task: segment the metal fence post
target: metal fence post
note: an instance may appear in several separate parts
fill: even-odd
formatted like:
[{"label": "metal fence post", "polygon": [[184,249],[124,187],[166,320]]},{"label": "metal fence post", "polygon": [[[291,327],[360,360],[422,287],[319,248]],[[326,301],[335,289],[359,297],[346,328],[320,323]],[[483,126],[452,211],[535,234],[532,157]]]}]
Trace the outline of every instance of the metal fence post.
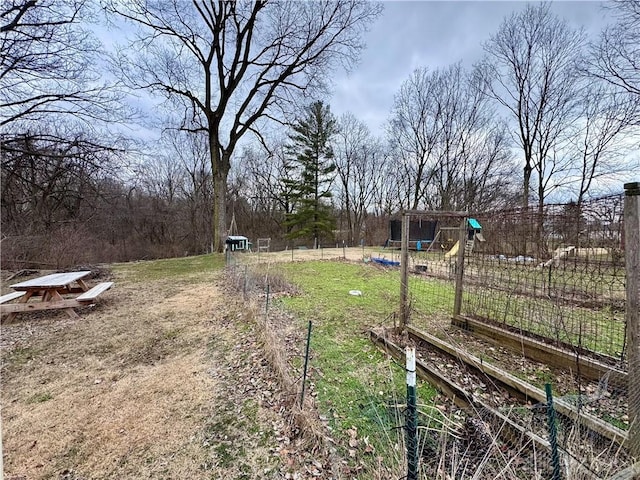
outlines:
[{"label": "metal fence post", "polygon": [[245,264],[244,269],[244,279],[242,283],[242,298],[247,299],[247,267]]},{"label": "metal fence post", "polygon": [[555,411],[553,403],[552,388],[550,383],[546,383],[545,387],[547,403],[547,413],[549,436],[549,441],[551,448],[552,458],[551,458],[553,470],[552,480],[561,480],[561,474],[560,461],[557,442],[557,429]]},{"label": "metal fence post", "polygon": [[406,347],[406,374],[407,396],[406,429],[407,455],[407,480],[418,480],[418,464],[419,460],[418,455],[417,420],[416,376],[416,363],[415,348],[411,347]]},{"label": "metal fence post", "polygon": [[300,404],[300,408],[303,408],[304,402],[305,389],[307,374],[309,357],[310,345],[312,326],[312,322],[311,319],[308,323],[308,330],[306,346],[305,353],[305,357],[303,371],[303,376],[301,389]]},{"label": "metal fence post", "polygon": [[625,317],[627,328],[627,335],[628,385],[628,401],[630,428],[628,433],[630,453],[636,460],[640,459],[640,298],[640,182],[624,184],[625,193],[624,212],[624,233],[626,288],[626,304]]},{"label": "metal fence post", "polygon": [[409,320],[408,282],[408,265],[409,233],[410,217],[407,213],[403,213],[402,220],[401,265],[401,283],[400,300],[401,304],[400,321],[400,327],[404,330]]},{"label": "metal fence post", "polygon": [[270,292],[270,284],[267,284],[266,289],[266,294],[265,311],[265,315],[268,315],[269,311]]}]

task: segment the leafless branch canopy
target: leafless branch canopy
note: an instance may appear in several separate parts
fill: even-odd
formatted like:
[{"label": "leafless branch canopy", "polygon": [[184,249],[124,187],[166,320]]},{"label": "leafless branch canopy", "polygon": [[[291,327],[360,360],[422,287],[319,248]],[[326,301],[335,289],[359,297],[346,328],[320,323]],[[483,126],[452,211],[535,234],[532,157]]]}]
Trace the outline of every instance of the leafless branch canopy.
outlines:
[{"label": "leafless branch canopy", "polygon": [[36,121],[52,115],[70,115],[77,119],[86,121],[89,127],[94,120],[111,118],[119,108],[115,103],[119,96],[101,80],[97,60],[101,55],[99,45],[80,20],[86,19],[90,12],[85,0],[9,0],[0,7],[0,96],[0,126],[7,128],[20,122]]},{"label": "leafless branch canopy", "polygon": [[591,46],[592,54],[588,67],[590,73],[633,95],[640,96],[640,41],[640,2],[636,0],[615,0],[609,3],[608,7],[615,17],[617,21],[602,32],[599,42]]},{"label": "leafless branch canopy", "polygon": [[311,2],[258,0],[254,1],[193,0],[189,3],[179,0],[153,0],[143,3],[108,1],[105,8],[140,28],[132,46],[138,54],[123,54],[118,57],[117,70],[128,85],[158,93],[187,110],[201,113],[202,125],[209,135],[209,144],[216,195],[215,224],[218,231],[216,241],[219,248],[225,229],[224,194],[232,155],[240,139],[249,132],[258,132],[256,122],[282,109],[299,95],[322,88],[324,75],[337,65],[351,65],[362,47],[361,34],[368,23],[380,12],[381,6],[364,0],[321,1]]}]

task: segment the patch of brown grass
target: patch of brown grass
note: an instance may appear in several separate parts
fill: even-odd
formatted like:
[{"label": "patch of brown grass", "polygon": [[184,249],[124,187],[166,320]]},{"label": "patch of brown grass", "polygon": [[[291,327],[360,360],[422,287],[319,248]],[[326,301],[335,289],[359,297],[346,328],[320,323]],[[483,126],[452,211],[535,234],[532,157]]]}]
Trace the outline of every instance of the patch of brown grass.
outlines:
[{"label": "patch of brown grass", "polygon": [[208,372],[207,344],[211,331],[212,317],[219,299],[217,290],[211,283],[185,286],[177,285],[175,279],[142,285],[116,278],[116,286],[105,295],[105,303],[95,310],[82,310],[80,320],[69,320],[62,314],[49,315],[42,323],[26,315],[13,325],[3,326],[2,373],[3,436],[6,478],[41,479],[71,472],[79,478],[210,478],[203,468],[209,453],[202,446],[202,428],[211,412],[211,396],[218,383]]}]

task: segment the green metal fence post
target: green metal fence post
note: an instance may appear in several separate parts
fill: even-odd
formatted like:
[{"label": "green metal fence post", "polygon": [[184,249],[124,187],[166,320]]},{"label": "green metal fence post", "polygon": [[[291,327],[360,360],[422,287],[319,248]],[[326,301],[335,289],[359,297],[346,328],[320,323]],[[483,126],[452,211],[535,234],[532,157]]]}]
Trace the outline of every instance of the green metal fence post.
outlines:
[{"label": "green metal fence post", "polygon": [[553,404],[552,389],[550,383],[546,383],[545,387],[547,402],[547,414],[549,434],[549,440],[551,448],[552,458],[551,457],[553,470],[552,480],[561,480],[561,476],[560,461],[557,442],[557,429],[555,411]]},{"label": "green metal fence post", "polygon": [[418,480],[418,461],[417,416],[416,379],[416,365],[415,348],[410,347],[406,347],[406,373],[407,395],[406,430],[407,456],[407,480]]},{"label": "green metal fence post", "polygon": [[266,291],[266,299],[265,310],[265,314],[268,315],[269,310],[270,292],[270,284],[267,284]]},{"label": "green metal fence post", "polygon": [[308,321],[308,330],[307,341],[306,345],[305,358],[303,370],[303,375],[301,392],[300,401],[300,408],[303,408],[304,397],[305,391],[305,387],[307,375],[308,363],[309,358],[310,344],[312,325],[312,321]]},{"label": "green metal fence post", "polygon": [[246,301],[247,295],[247,267],[246,264],[244,269],[243,288],[243,297]]}]

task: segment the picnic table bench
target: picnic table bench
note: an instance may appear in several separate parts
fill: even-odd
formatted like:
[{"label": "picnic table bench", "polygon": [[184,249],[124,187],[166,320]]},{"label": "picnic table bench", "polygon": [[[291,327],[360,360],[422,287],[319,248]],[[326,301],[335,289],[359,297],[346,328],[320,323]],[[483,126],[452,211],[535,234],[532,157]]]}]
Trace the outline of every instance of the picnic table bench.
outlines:
[{"label": "picnic table bench", "polygon": [[[77,272],[57,273],[43,276],[9,286],[15,291],[0,297],[0,314],[8,314],[7,321],[11,321],[17,313],[23,312],[56,309],[63,309],[71,318],[80,318],[73,308],[89,304],[112,286],[114,282],[102,282],[90,289],[84,280],[92,271],[79,271]],[[41,297],[41,302],[28,302],[35,297]],[[68,296],[79,293],[80,295],[73,297]],[[14,303],[8,303],[14,300],[19,300]],[[68,298],[63,297],[65,294]]]},{"label": "picnic table bench", "polygon": [[17,291],[1,296],[0,299],[0,305],[18,298],[26,294],[26,291]]}]

